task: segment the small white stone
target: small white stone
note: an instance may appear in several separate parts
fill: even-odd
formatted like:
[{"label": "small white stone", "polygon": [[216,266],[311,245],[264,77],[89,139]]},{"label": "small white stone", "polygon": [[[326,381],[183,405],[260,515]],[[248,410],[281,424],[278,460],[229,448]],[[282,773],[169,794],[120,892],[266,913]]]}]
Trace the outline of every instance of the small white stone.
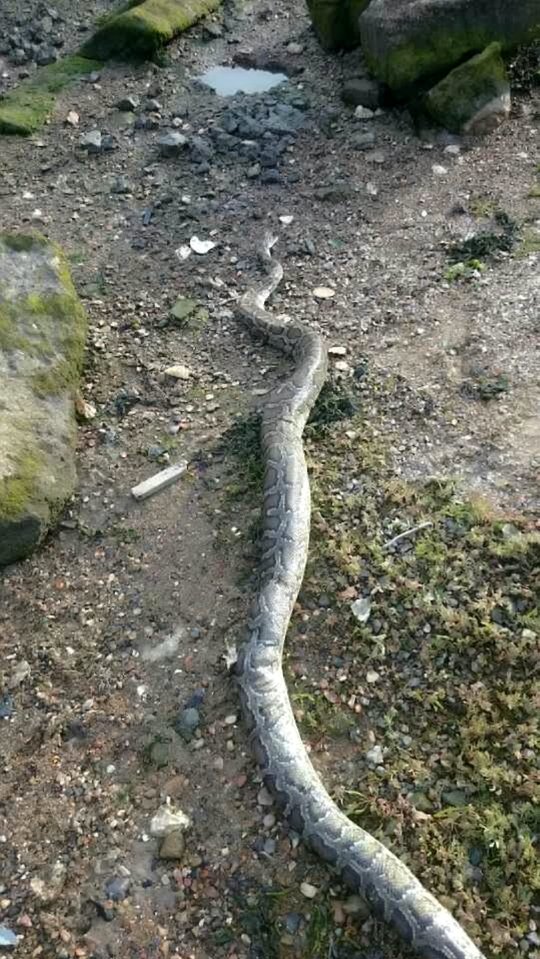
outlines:
[{"label": "small white stone", "polygon": [[432,171],[435,175],[439,176],[443,176],[447,175],[448,171],[446,167],[443,166],[438,164],[434,164],[432,167]]},{"label": "small white stone", "polygon": [[350,366],[347,362],[342,360],[338,360],[335,364],[335,369],[340,372],[346,373],[350,370]]},{"label": "small white stone", "polygon": [[343,346],[331,346],[328,350],[329,355],[336,356],[345,356],[347,353],[347,347]]},{"label": "small white stone", "polygon": [[292,223],[294,219],[294,215],[283,215],[279,217],[279,221],[284,225],[288,226]]},{"label": "small white stone", "polygon": [[371,763],[377,766],[383,764],[383,751],[381,745],[375,745],[365,753],[365,758]]},{"label": "small white stone", "polygon": [[375,115],[374,111],[361,105],[356,107],[354,114],[355,118],[363,120],[372,119]]},{"label": "small white stone", "polygon": [[225,717],[225,724],[231,726],[236,724],[238,720],[238,718],[236,714],[230,714]]},{"label": "small white stone", "polygon": [[264,785],[259,791],[257,797],[257,802],[262,806],[269,806],[273,805],[273,798]]},{"label": "small white stone", "polygon": [[187,367],[183,365],[178,364],[172,366],[164,370],[165,375],[169,376],[175,379],[185,380],[189,379],[191,375],[191,371]]},{"label": "small white stone", "polygon": [[318,891],[317,887],[307,882],[302,882],[300,888],[300,890],[303,896],[309,899],[313,899],[317,895]]},{"label": "small white stone", "polygon": [[369,670],[366,675],[366,679],[368,683],[373,684],[377,682],[380,678],[380,676],[377,672],[373,670]]}]

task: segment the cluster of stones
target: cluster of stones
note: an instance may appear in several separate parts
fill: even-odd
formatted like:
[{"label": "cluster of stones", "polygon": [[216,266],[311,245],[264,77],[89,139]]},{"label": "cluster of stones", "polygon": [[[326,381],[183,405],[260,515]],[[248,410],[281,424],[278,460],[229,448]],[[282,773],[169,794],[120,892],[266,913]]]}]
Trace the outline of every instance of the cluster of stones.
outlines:
[{"label": "cluster of stones", "polygon": [[7,56],[15,66],[30,66],[34,64],[42,66],[56,62],[60,55],[60,49],[64,44],[64,40],[61,30],[61,20],[57,11],[51,7],[41,7],[35,20],[29,22],[27,18],[20,18],[15,28],[0,40],[0,55]]}]

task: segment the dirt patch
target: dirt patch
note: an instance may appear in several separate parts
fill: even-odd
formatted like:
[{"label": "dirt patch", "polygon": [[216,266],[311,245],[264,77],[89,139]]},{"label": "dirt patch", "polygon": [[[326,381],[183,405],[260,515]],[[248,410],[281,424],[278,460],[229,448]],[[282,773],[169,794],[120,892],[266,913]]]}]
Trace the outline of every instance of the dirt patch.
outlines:
[{"label": "dirt patch", "polygon": [[[439,893],[448,895],[478,938],[502,951],[512,956],[523,939],[534,957],[537,914],[521,893],[530,865],[515,833],[525,837],[524,805],[533,800],[517,794],[538,750],[522,699],[513,705],[493,697],[524,696],[532,653],[519,639],[526,618],[535,569],[489,552],[493,522],[496,547],[506,544],[503,525],[528,537],[537,500],[538,434],[538,254],[533,251],[540,204],[534,196],[538,106],[525,95],[507,126],[480,143],[421,142],[404,114],[387,112],[363,123],[339,99],[341,76],[354,70],[354,56],[330,59],[320,52],[299,4],[227,6],[212,35],[203,24],[173,46],[167,66],[106,67],[97,80],[61,92],[50,124],[30,141],[3,137],[0,182],[3,224],[11,229],[36,225],[66,248],[92,327],[83,394],[97,412],[79,428],[79,489],[56,534],[37,557],[2,574],[2,693],[0,823],[5,868],[0,879],[1,921],[21,935],[24,954],[48,957],[205,957],[406,955],[273,816],[252,764],[226,665],[227,647],[241,641],[255,566],[256,499],[230,499],[249,484],[222,437],[287,369],[283,359],[253,342],[233,318],[234,301],[256,274],[255,244],[266,225],[278,229],[286,277],[273,306],[316,325],[341,352],[331,362],[359,406],[360,422],[337,421],[309,443],[319,507],[312,568],[289,644],[293,695],[322,773],[344,803],[353,803]],[[238,142],[205,158],[190,148],[174,159],[161,156],[157,138],[169,128],[206,141],[232,104],[193,82],[205,69],[231,59],[234,53],[299,63],[300,69],[255,112],[241,96],[235,107],[265,122],[278,105],[304,100],[305,127],[273,135],[273,147],[288,138],[273,167],[266,167]],[[410,622],[398,609],[384,661],[373,625],[360,630],[337,593],[350,588],[418,591]],[[418,653],[413,634],[438,626],[427,606],[426,593],[449,588],[442,551],[463,590],[458,599],[473,631],[461,657],[430,640]],[[519,244],[450,280],[448,248],[484,227],[496,209],[519,223]],[[501,724],[502,749],[489,768],[503,780],[490,791],[481,772],[457,769],[459,735],[472,735],[483,715]],[[176,864],[160,860],[148,824],[166,796],[193,819],[184,858]],[[163,466],[186,457],[191,465],[177,485],[141,505],[131,501],[130,488]],[[480,612],[477,575],[486,574],[486,619],[502,603],[504,621],[490,626],[498,659],[475,670]],[[377,546],[424,520],[435,524],[404,552],[359,569],[365,539]],[[508,849],[472,862],[488,799],[507,818],[493,839]],[[413,491],[432,476],[454,480],[466,517],[455,516],[454,496]],[[477,682],[478,711],[458,733],[453,708]],[[90,155],[79,140],[95,129],[112,138],[113,149]],[[201,724],[188,742],[178,728],[185,709],[198,709]],[[387,488],[386,456],[403,492],[380,501],[376,486]],[[487,521],[469,512],[468,495],[479,492],[491,503]],[[417,727],[403,713],[416,687],[424,696]],[[181,295],[198,303],[196,315],[170,316]],[[383,774],[366,764],[365,752],[377,744],[383,749]],[[217,244],[206,255],[184,254],[194,236]],[[410,794],[434,789],[423,821]],[[379,620],[393,604],[385,592],[371,597]],[[441,851],[453,829],[457,838],[448,868]],[[279,173],[272,183],[249,171],[256,164]],[[321,539],[340,547],[334,559],[320,553]],[[451,806],[442,793],[463,792],[466,804]],[[164,374],[174,364],[188,369],[185,380]],[[349,526],[351,570],[341,567]],[[311,901],[300,892],[305,880],[318,890]],[[133,110],[116,109],[120,99],[135,96]],[[403,627],[409,647],[400,653],[397,631]],[[320,286],[336,291],[324,300],[313,293]],[[382,677],[372,685],[363,674],[372,669]],[[511,773],[507,755],[520,749]],[[396,718],[383,708],[395,700]]]}]

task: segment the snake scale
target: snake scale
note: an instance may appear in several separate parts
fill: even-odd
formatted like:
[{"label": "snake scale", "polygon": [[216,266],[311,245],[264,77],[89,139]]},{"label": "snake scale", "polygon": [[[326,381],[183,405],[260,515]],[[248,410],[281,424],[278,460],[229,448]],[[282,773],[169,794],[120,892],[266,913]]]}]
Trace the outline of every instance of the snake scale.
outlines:
[{"label": "snake scale", "polygon": [[294,360],[293,374],[265,397],[261,421],[261,444],[264,461],[263,524],[259,587],[250,613],[248,636],[235,667],[243,713],[250,732],[250,741],[265,783],[293,827],[316,853],[335,867],[342,881],[365,898],[375,915],[390,923],[415,951],[429,959],[483,959],[482,954],[449,912],[430,894],[402,862],[389,849],[349,819],[338,808],[325,789],[308,756],[295,721],[282,669],[283,647],[292,611],[304,576],[310,533],[310,489],[302,442],[303,429],[327,375],[327,351],[322,337],[302,323],[271,317],[264,305],[283,278],[282,265],[271,257],[276,239],[266,234],[258,254],[266,275],[263,282],[250,288],[239,300],[237,312],[249,329]]}]

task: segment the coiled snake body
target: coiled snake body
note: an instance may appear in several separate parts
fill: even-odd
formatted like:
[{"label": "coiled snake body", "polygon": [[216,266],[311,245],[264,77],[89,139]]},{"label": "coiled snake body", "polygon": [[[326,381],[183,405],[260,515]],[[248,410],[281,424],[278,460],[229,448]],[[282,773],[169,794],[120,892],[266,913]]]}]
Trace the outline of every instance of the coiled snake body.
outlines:
[{"label": "coiled snake body", "polygon": [[323,338],[301,323],[283,321],[266,313],[265,303],[282,279],[283,267],[270,256],[275,239],[266,235],[259,254],[267,276],[262,284],[247,291],[239,302],[238,313],[251,329],[294,360],[294,373],[267,396],[262,410],[261,443],[265,466],[262,547],[259,587],[251,611],[247,641],[238,658],[236,670],[244,716],[250,730],[251,743],[266,784],[284,810],[292,826],[317,854],[334,866],[343,882],[364,896],[376,915],[391,923],[415,950],[429,959],[483,959],[481,953],[450,913],[430,894],[400,860],[372,836],[348,819],[330,798],[313,767],[296,725],[282,670],[282,652],[289,622],[304,575],[310,532],[310,492],[302,441],[303,429],[327,375],[327,354]]}]

